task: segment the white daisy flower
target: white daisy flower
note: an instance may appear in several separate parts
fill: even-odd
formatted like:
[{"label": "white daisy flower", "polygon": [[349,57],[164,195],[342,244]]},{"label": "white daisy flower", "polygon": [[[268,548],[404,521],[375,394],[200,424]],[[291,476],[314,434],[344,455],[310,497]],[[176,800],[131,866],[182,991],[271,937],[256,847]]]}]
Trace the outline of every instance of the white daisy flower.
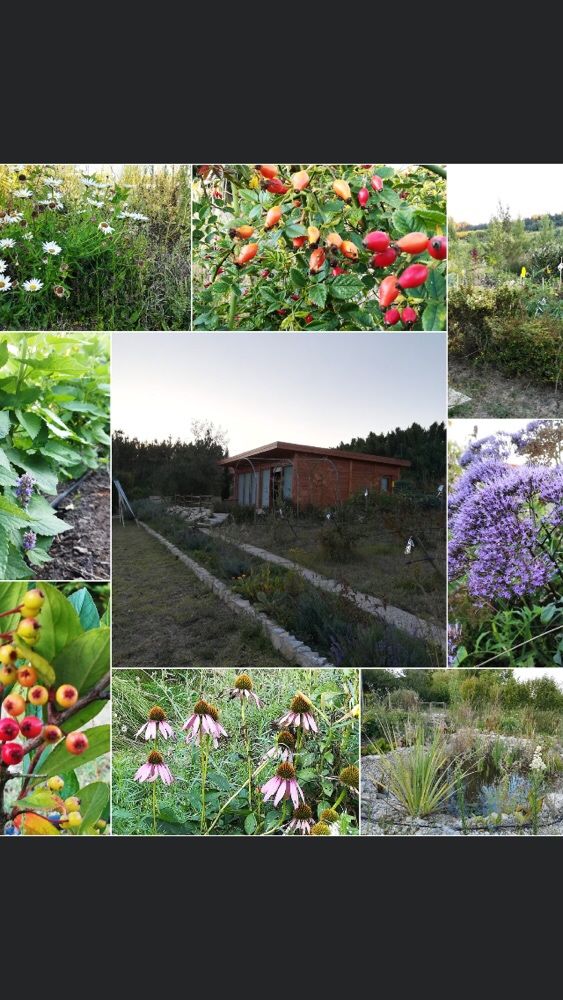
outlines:
[{"label": "white daisy flower", "polygon": [[61,253],[62,248],[54,241],[47,241],[42,244],[42,248],[44,252],[50,255],[56,256]]},{"label": "white daisy flower", "polygon": [[92,198],[86,198],[87,202],[97,208],[103,208],[104,206],[104,202],[102,201],[98,201]]},{"label": "white daisy flower", "polygon": [[10,289],[12,283],[10,277],[5,274],[0,274],[0,293],[5,292]]},{"label": "white daisy flower", "polygon": [[141,213],[125,211],[122,211],[118,216],[118,218],[128,218],[137,221],[149,221],[149,218]]},{"label": "white daisy flower", "polygon": [[43,288],[43,282],[36,278],[32,278],[27,280],[23,282],[23,287],[26,291],[33,292],[37,292]]},{"label": "white daisy flower", "polygon": [[13,191],[13,198],[18,198],[25,199],[33,197],[33,193],[30,189],[26,188],[20,188]]},{"label": "white daisy flower", "polygon": [[5,238],[0,240],[0,249],[7,249],[15,247],[15,240],[11,238]]},{"label": "white daisy flower", "polygon": [[17,213],[7,214],[0,219],[0,224],[7,225],[20,222],[23,218],[22,213],[16,212]]},{"label": "white daisy flower", "polygon": [[0,273],[3,274],[8,266],[6,261],[2,259],[0,259]]},{"label": "white daisy flower", "polygon": [[59,178],[47,178],[44,180],[44,184],[49,187],[56,188],[60,187],[63,183],[63,180]]},{"label": "white daisy flower", "polygon": [[34,238],[32,233],[31,232],[27,232],[22,235],[22,237],[23,239],[29,241],[33,239]]},{"label": "white daisy flower", "polygon": [[114,232],[114,229],[110,226],[108,222],[102,222],[98,225],[98,229],[104,233],[104,234],[108,235]]},{"label": "white daisy flower", "polygon": [[87,187],[97,187],[97,182],[93,179],[89,177],[82,177],[82,183]]}]

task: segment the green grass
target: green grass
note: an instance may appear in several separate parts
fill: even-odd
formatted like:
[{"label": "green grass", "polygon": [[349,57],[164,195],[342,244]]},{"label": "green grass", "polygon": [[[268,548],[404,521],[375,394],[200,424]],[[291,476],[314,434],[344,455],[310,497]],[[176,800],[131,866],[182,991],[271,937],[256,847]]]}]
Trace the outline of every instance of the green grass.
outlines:
[{"label": "green grass", "polygon": [[208,666],[219,667],[235,664],[243,666],[283,666],[287,661],[272,646],[259,627],[229,609],[154,538],[131,523],[125,527],[115,524],[113,530],[113,667],[136,666]]},{"label": "green grass", "polygon": [[[169,788],[158,782],[158,833],[172,835],[200,833],[201,779],[199,748],[186,744],[181,729],[197,699],[203,696],[219,708],[220,720],[230,737],[211,752],[206,797],[208,824],[212,823],[227,800],[246,780],[248,773],[241,727],[240,701],[227,699],[236,675],[236,670],[166,670],[158,671],[133,670],[113,674],[113,831],[122,835],[147,835],[152,833],[152,786],[133,782],[134,771],[146,760],[148,743],[135,737],[152,705],[160,704],[180,738],[159,745],[176,780]],[[308,736],[297,765],[297,777],[315,816],[338,802],[338,811],[356,817],[357,802],[336,779],[341,768],[359,760],[359,736],[357,720],[342,718],[357,702],[357,672],[288,668],[281,670],[252,670],[254,689],[264,704],[260,710],[248,701],[246,713],[253,768],[257,767],[275,740],[275,722],[288,710],[295,691],[302,690],[313,702],[320,734]],[[254,791],[250,807],[245,789],[234,800],[212,831],[217,834],[272,833],[291,817],[291,807],[275,809]],[[275,773],[276,763],[270,760],[254,781],[259,786]]]}]

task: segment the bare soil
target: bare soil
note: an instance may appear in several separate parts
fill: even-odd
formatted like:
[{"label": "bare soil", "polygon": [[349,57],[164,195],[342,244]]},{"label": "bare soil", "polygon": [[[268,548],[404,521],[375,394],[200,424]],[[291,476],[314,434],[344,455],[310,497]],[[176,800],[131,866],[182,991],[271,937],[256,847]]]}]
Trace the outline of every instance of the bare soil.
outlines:
[{"label": "bare soil", "polygon": [[559,417],[563,415],[563,388],[520,377],[509,377],[498,372],[493,366],[480,363],[473,364],[450,354],[448,363],[450,387],[468,395],[471,399],[469,403],[450,408],[449,413],[450,417],[499,418],[540,418]]},{"label": "bare soil", "polygon": [[[108,581],[111,575],[110,556],[111,495],[108,469],[98,469],[81,484],[78,489],[63,500],[57,511],[63,521],[73,527],[55,538],[50,551],[53,560],[34,572],[36,579],[67,581],[81,580],[92,581]],[[67,487],[61,483],[61,492]]]},{"label": "bare soil", "polygon": [[132,522],[123,526],[114,521],[113,536],[113,571],[112,594],[113,632],[113,667],[279,667],[288,665],[284,657],[274,649],[258,627],[238,616],[227,607],[192,574],[189,569],[164,548],[161,544]]}]

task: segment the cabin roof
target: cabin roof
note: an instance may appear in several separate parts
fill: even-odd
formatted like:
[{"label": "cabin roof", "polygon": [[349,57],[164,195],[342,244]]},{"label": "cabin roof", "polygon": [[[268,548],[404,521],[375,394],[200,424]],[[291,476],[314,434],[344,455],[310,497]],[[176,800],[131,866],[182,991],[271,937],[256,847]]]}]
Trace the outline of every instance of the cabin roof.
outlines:
[{"label": "cabin roof", "polygon": [[384,456],[380,456],[359,452],[314,446],[302,445],[286,442],[278,441],[219,460],[219,464],[225,466],[233,465],[239,460],[248,458],[262,460],[290,457],[296,453],[317,455],[321,457],[350,459],[365,462],[404,467],[410,467],[412,463],[408,460]]}]

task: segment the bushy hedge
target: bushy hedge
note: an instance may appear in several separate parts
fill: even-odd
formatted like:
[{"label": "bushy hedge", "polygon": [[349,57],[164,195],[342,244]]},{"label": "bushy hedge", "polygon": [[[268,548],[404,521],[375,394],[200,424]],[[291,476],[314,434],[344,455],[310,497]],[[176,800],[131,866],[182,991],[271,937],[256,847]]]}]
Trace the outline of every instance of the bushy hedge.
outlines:
[{"label": "bushy hedge", "polygon": [[527,375],[542,381],[553,382],[560,378],[563,370],[563,322],[555,316],[530,317],[526,312],[525,299],[520,286],[507,285],[491,289],[475,288],[467,290],[459,289],[451,292],[449,300],[449,339],[451,353],[462,355],[477,355],[482,360],[491,362],[511,375]]}]

